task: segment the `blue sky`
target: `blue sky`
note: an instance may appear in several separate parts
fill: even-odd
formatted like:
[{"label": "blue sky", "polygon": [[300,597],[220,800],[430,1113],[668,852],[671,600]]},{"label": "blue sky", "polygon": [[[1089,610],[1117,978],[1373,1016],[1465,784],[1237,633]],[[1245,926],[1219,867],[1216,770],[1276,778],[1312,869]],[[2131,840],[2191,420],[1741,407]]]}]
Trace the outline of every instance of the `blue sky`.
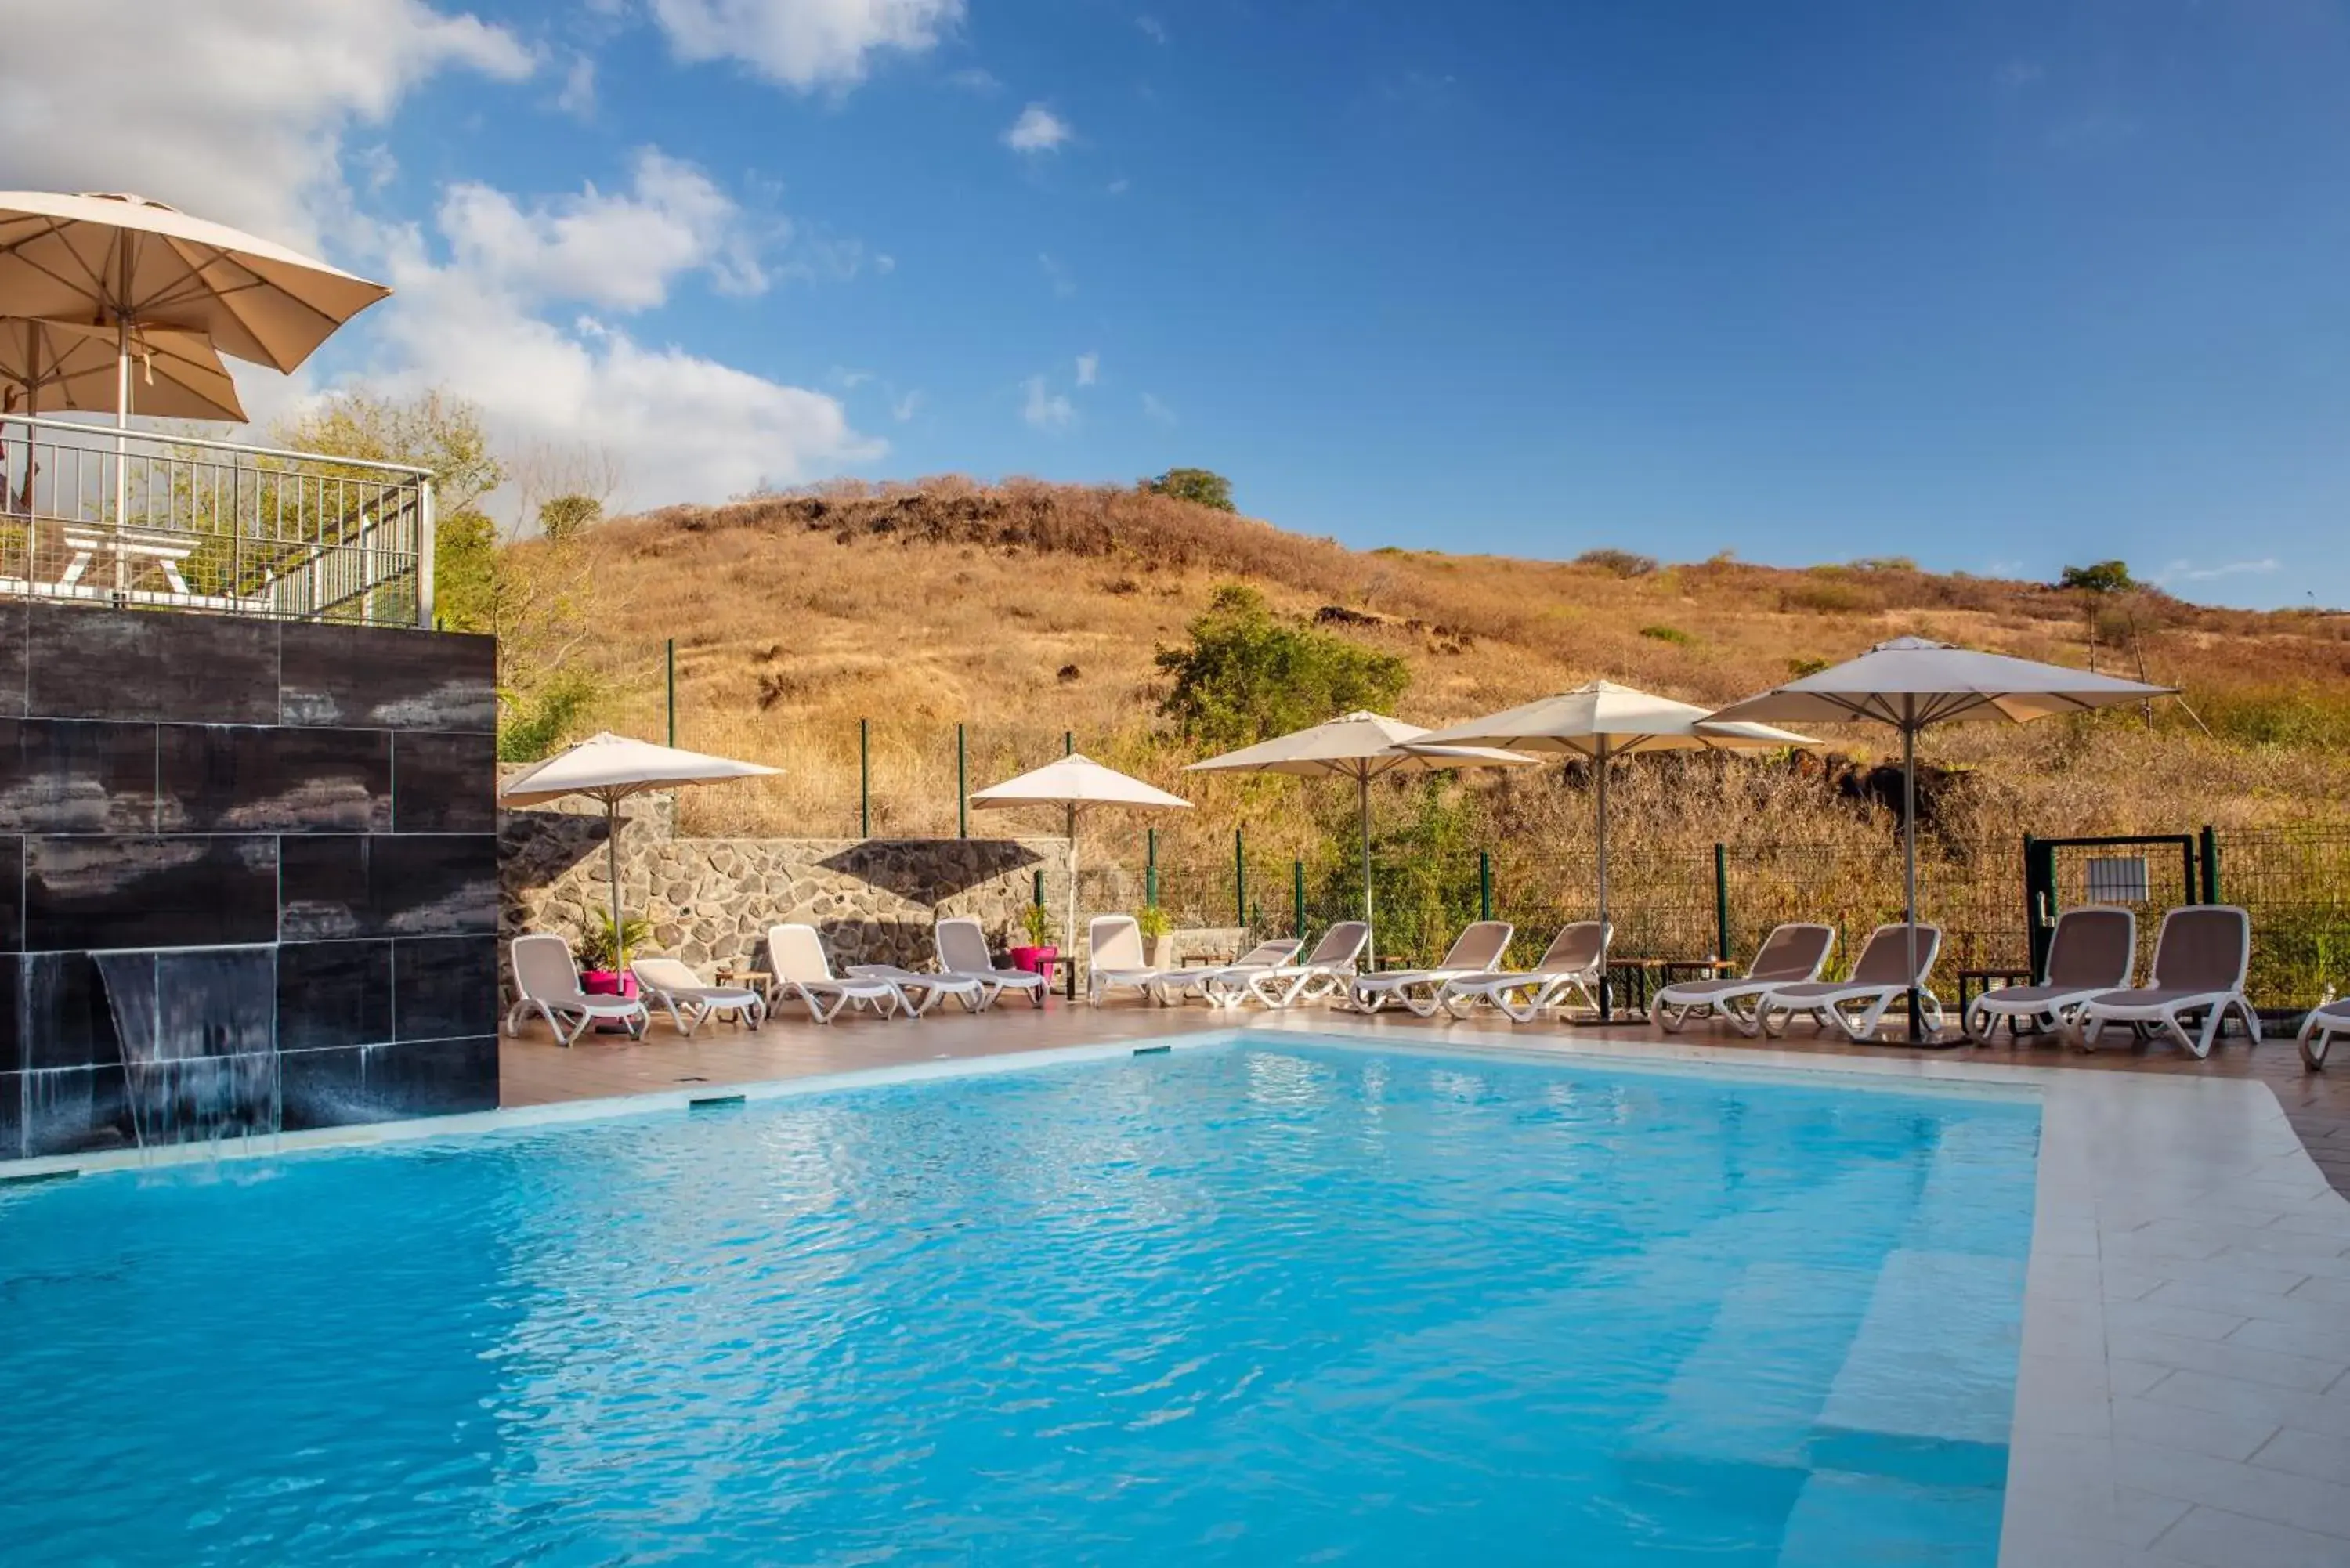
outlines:
[{"label": "blue sky", "polygon": [[[2297,0],[2043,0],[2037,5],[1421,5],[1395,0],[612,0],[558,8],[482,0],[355,0],[284,111],[178,86],[113,141],[43,142],[39,84],[102,67],[18,48],[17,124],[0,115],[20,180],[129,188],[317,245],[402,294],[321,356],[292,396],[351,375],[474,395],[520,439],[614,447],[641,504],[846,472],[1126,479],[1184,462],[1226,472],[1247,512],[1349,542],[1564,556],[1596,545],[1793,563],[1908,553],[1934,566],[2049,577],[2064,563],[2118,555],[2190,598],[2258,605],[2350,601],[2341,515],[2349,493],[2350,12]],[[189,7],[213,28],[315,16],[296,0],[213,0]]]}]

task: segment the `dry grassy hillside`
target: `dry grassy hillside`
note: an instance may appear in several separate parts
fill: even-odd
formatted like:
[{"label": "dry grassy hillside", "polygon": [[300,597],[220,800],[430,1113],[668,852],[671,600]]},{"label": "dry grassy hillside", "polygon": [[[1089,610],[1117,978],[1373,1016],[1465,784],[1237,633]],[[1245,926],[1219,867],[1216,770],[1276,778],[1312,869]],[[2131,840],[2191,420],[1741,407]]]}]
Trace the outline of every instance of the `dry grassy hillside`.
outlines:
[{"label": "dry grassy hillside", "polygon": [[[709,791],[687,805],[701,828],[818,834],[857,831],[858,719],[870,719],[877,834],[954,830],[954,723],[968,722],[972,786],[1057,754],[1066,730],[1084,751],[1179,786],[1202,806],[1175,838],[1202,856],[1240,819],[1273,839],[1312,837],[1295,784],[1176,778],[1187,751],[1158,735],[1155,649],[1176,642],[1221,583],[1253,583],[1282,611],[1408,658],[1415,675],[1399,716],[1434,725],[1602,676],[1701,702],[1726,701],[1903,632],[2078,665],[2089,652],[2081,598],[2038,585],[1922,573],[1897,562],[1790,570],[1723,560],[1642,570],[1638,560],[1578,564],[1350,548],[1133,490],[948,479],[662,511],[607,524],[600,543],[610,636],[588,656],[605,689],[598,722],[658,738],[662,727],[661,641],[677,639],[680,742],[780,763],[788,774],[767,788]],[[2099,664],[2185,688],[2191,709],[2011,728],[1958,726],[1930,742],[1934,760],[1970,770],[1944,808],[1954,831],[2112,831],[2260,824],[2345,815],[2343,747],[2350,742],[2350,617],[2210,610],[2142,592],[2107,605]],[[1740,763],[1734,775],[1668,766],[1631,770],[1618,798],[1633,822],[1672,840],[1877,831],[1816,776],[1783,763]],[[1513,833],[1580,836],[1586,804],[1551,768],[1536,779],[1480,780],[1467,786]],[[1856,754],[1882,750],[1886,736],[1855,731],[1828,738]]]}]

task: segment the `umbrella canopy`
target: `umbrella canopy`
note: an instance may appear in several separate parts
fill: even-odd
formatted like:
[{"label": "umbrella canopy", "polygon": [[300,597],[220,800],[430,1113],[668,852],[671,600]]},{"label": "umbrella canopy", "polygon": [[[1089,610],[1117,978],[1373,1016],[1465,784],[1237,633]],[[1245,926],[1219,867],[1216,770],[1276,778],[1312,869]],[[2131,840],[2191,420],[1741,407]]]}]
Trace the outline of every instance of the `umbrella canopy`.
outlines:
[{"label": "umbrella canopy", "polygon": [[1591,760],[1596,773],[1597,918],[1604,925],[1607,917],[1607,764],[1612,758],[1634,752],[1673,750],[1763,750],[1815,743],[1810,738],[1759,723],[1719,722],[1703,708],[1599,680],[1576,689],[1479,719],[1431,731],[1414,745],[1504,745],[1524,751],[1567,754]]},{"label": "umbrella canopy", "polygon": [[[5,412],[34,414],[66,411],[118,412],[120,390],[118,335],[112,328],[29,317],[0,318],[0,382],[5,382]],[[134,325],[128,337],[137,411],[157,418],[243,422],[246,420],[233,379],[209,340],[198,333]]]},{"label": "umbrella canopy", "polygon": [[[1893,725],[1903,735],[1905,909],[1911,973],[1916,964],[1915,749],[1918,733],[1932,724],[1965,721],[2022,722],[2052,715],[2087,711],[2175,694],[2173,689],[2006,656],[1965,649],[1919,638],[1903,638],[1878,644],[1862,656],[1727,706],[1713,715],[1717,721],[1871,722]],[[1907,998],[1909,1038],[1920,1041],[1919,997],[1914,985]]]},{"label": "umbrella canopy", "polygon": [[87,323],[112,328],[131,325],[200,333],[225,354],[291,373],[340,326],[391,291],[280,245],[133,194],[0,192],[0,314]]},{"label": "umbrella canopy", "polygon": [[1056,805],[1070,809],[1070,881],[1064,950],[1074,958],[1077,886],[1077,815],[1087,808],[1107,805],[1136,809],[1189,809],[1191,803],[1074,753],[1051,763],[969,795],[970,805],[982,810]]},{"label": "umbrella canopy", "polygon": [[620,800],[651,791],[778,774],[777,768],[637,741],[608,732],[596,735],[514,777],[500,790],[500,799],[509,806],[541,804],[575,794],[599,800],[606,805],[608,860],[616,963],[625,961],[620,937],[623,922],[618,849]]},{"label": "umbrella canopy", "polygon": [[1363,909],[1368,950],[1374,952],[1370,848],[1369,780],[1390,773],[1445,771],[1469,767],[1535,765],[1537,759],[1484,746],[1425,744],[1429,731],[1380,714],[1358,710],[1320,724],[1188,765],[1187,771],[1224,771],[1308,776],[1344,776],[1357,782],[1362,847]]}]

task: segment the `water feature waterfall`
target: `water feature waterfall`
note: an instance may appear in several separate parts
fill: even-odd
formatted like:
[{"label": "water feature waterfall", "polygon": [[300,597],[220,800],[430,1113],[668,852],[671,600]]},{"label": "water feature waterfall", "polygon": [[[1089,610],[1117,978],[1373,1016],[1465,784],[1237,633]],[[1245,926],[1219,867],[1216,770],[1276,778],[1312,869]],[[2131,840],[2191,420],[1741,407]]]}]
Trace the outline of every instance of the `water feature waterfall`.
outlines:
[{"label": "water feature waterfall", "polygon": [[276,1035],[276,946],[267,945],[93,952],[120,1047],[129,1109],[139,1144],[143,1148],[279,1131],[282,1100]]}]

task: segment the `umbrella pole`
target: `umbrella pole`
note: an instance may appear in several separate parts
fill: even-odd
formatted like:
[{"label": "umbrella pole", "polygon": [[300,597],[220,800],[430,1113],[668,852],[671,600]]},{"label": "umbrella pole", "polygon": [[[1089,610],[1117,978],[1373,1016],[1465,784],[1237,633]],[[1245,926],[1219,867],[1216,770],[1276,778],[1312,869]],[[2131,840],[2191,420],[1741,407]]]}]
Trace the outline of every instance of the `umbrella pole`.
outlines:
[{"label": "umbrella pole", "polygon": [[1912,705],[1906,714],[1902,731],[1904,744],[1903,778],[1903,813],[1905,864],[1905,906],[1907,972],[1910,980],[1906,997],[1908,1042],[1912,1044],[1922,1044],[1920,996],[1916,983],[1918,947],[1917,869],[1915,834],[1916,784],[1915,763],[1917,731]]},{"label": "umbrella pole", "polygon": [[618,815],[618,796],[608,796],[606,801],[608,815],[608,868],[611,888],[611,916],[614,948],[612,957],[616,973],[625,973],[626,956],[623,948],[622,906],[618,846],[620,821]]},{"label": "umbrella pole", "polygon": [[1378,961],[1373,911],[1370,810],[1368,801],[1368,768],[1357,766],[1358,797],[1361,840],[1361,865],[1364,919],[1366,927],[1365,950],[1369,969],[1378,970]]},{"label": "umbrella pole", "polygon": [[[130,405],[131,367],[129,320],[118,310],[118,392],[113,531],[113,589],[115,601],[119,606],[128,586],[123,547],[123,530],[127,520],[129,457],[127,440]],[[127,240],[123,247],[124,298],[128,298],[130,265]]]},{"label": "umbrella pole", "polygon": [[1066,969],[1068,999],[1073,1003],[1076,998],[1076,967],[1077,951],[1075,937],[1078,894],[1078,808],[1073,804],[1069,808],[1067,822],[1069,843],[1069,884],[1066,933],[1065,962]]},{"label": "umbrella pole", "polygon": [[[1609,763],[1607,741],[1602,737],[1595,759],[1596,776],[1596,868],[1597,918],[1601,924],[1603,952],[1606,945],[1608,897],[1607,794]],[[1599,1012],[1603,1022],[1610,1018],[1611,1011],[1608,989],[1603,972],[1599,992]]]}]

